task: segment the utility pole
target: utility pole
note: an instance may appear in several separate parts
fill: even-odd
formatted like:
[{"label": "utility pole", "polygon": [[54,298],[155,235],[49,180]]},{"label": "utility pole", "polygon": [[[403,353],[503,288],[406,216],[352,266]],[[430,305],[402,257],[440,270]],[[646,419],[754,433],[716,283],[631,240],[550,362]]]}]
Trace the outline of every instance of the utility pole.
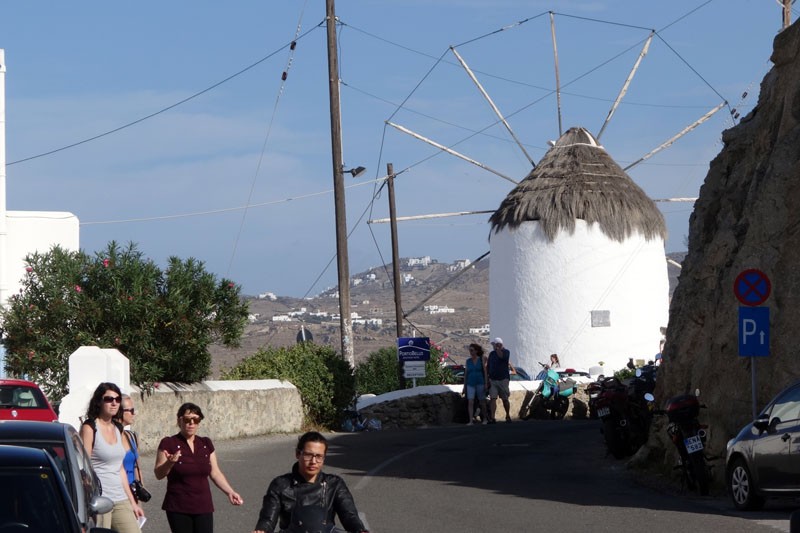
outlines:
[{"label": "utility pole", "polygon": [[782,29],[788,28],[791,24],[791,6],[794,0],[783,0],[783,22]]},{"label": "utility pole", "polygon": [[[391,236],[393,269],[393,279],[395,306],[396,322],[396,334],[398,339],[403,337],[403,318],[401,300],[399,253],[399,248],[397,230],[396,207],[394,187],[394,182],[393,163],[387,163],[387,179],[389,203]],[[405,381],[403,365],[403,361],[398,361],[398,379],[401,389],[405,389]]]},{"label": "utility pole", "polygon": [[335,211],[338,278],[341,342],[342,357],[355,367],[352,336],[349,267],[347,233],[342,145],[341,117],[336,30],[336,21],[334,0],[326,0],[327,42],[332,153]]}]

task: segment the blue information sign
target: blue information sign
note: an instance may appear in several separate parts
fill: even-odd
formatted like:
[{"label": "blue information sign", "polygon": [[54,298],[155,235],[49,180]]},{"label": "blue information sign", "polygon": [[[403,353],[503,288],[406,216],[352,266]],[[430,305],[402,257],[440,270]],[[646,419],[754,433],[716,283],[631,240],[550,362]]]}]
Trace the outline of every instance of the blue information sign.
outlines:
[{"label": "blue information sign", "polygon": [[739,355],[747,357],[770,356],[769,346],[770,342],[769,333],[770,326],[769,317],[769,307],[745,307],[739,306],[738,328],[739,334]]},{"label": "blue information sign", "polygon": [[428,361],[430,358],[430,341],[428,337],[419,337],[415,338],[398,338],[398,357],[399,361]]}]

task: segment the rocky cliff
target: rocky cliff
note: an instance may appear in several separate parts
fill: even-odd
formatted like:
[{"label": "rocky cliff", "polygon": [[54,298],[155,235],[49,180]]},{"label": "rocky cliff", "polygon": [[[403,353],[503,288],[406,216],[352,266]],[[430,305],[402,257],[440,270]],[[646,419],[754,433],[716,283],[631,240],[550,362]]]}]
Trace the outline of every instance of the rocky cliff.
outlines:
[{"label": "rocky cliff", "polygon": [[[800,364],[795,331],[800,321],[800,201],[800,26],[795,24],[776,36],[771,60],[774,66],[762,82],[757,106],[740,123],[723,134],[724,148],[712,162],[690,221],[689,248],[671,305],[664,364],[661,368],[656,393],[658,403],[680,393],[700,389],[702,402],[709,407],[701,413],[701,418],[710,424],[709,455],[720,457],[714,472],[717,479],[722,480],[726,441],[751,419],[751,364],[757,364],[757,403],[759,411],[781,388],[800,378]],[[732,290],[738,273],[752,268],[765,272],[772,281],[772,294],[763,305],[769,307],[771,327],[770,356],[752,359],[739,356],[737,319],[740,304]],[[660,440],[655,450],[667,451],[664,464],[674,459],[662,428],[653,434]]]}]

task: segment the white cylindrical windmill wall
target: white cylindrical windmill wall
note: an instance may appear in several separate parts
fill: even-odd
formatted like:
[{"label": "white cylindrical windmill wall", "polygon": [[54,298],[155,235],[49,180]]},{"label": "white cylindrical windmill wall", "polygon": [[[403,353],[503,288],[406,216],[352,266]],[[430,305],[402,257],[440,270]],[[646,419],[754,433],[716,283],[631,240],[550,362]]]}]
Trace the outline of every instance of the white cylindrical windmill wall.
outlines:
[{"label": "white cylindrical windmill wall", "polygon": [[654,359],[668,319],[668,279],[664,243],[666,232],[664,220],[656,205],[584,128],[571,128],[556,141],[532,172],[510,192],[492,216],[489,302],[491,337],[501,336],[513,362],[536,374],[540,362],[548,363],[550,353],[558,354],[562,368],[588,369],[603,364],[606,372],[623,368],[629,359]]},{"label": "white cylindrical windmill wall", "polygon": [[652,359],[658,350],[662,327],[666,326],[668,319],[668,279],[663,240],[659,238],[648,240],[636,233],[621,243],[610,239],[596,227],[578,219],[572,235],[562,229],[551,243],[537,221],[528,221],[513,229],[507,228],[491,236],[490,299],[491,336],[501,336],[506,347],[511,350],[513,362],[532,372],[540,370],[539,362],[548,362],[550,353],[558,353],[562,368],[572,367],[586,370],[603,362],[608,370],[623,368],[630,357]]}]

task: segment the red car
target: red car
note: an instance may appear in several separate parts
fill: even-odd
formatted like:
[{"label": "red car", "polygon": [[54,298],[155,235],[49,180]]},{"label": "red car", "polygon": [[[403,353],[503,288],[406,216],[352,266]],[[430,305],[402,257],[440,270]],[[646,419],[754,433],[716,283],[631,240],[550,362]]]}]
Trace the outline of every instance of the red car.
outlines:
[{"label": "red car", "polygon": [[31,381],[16,379],[0,379],[0,420],[24,420],[58,422],[58,416],[43,393],[37,385]]}]

